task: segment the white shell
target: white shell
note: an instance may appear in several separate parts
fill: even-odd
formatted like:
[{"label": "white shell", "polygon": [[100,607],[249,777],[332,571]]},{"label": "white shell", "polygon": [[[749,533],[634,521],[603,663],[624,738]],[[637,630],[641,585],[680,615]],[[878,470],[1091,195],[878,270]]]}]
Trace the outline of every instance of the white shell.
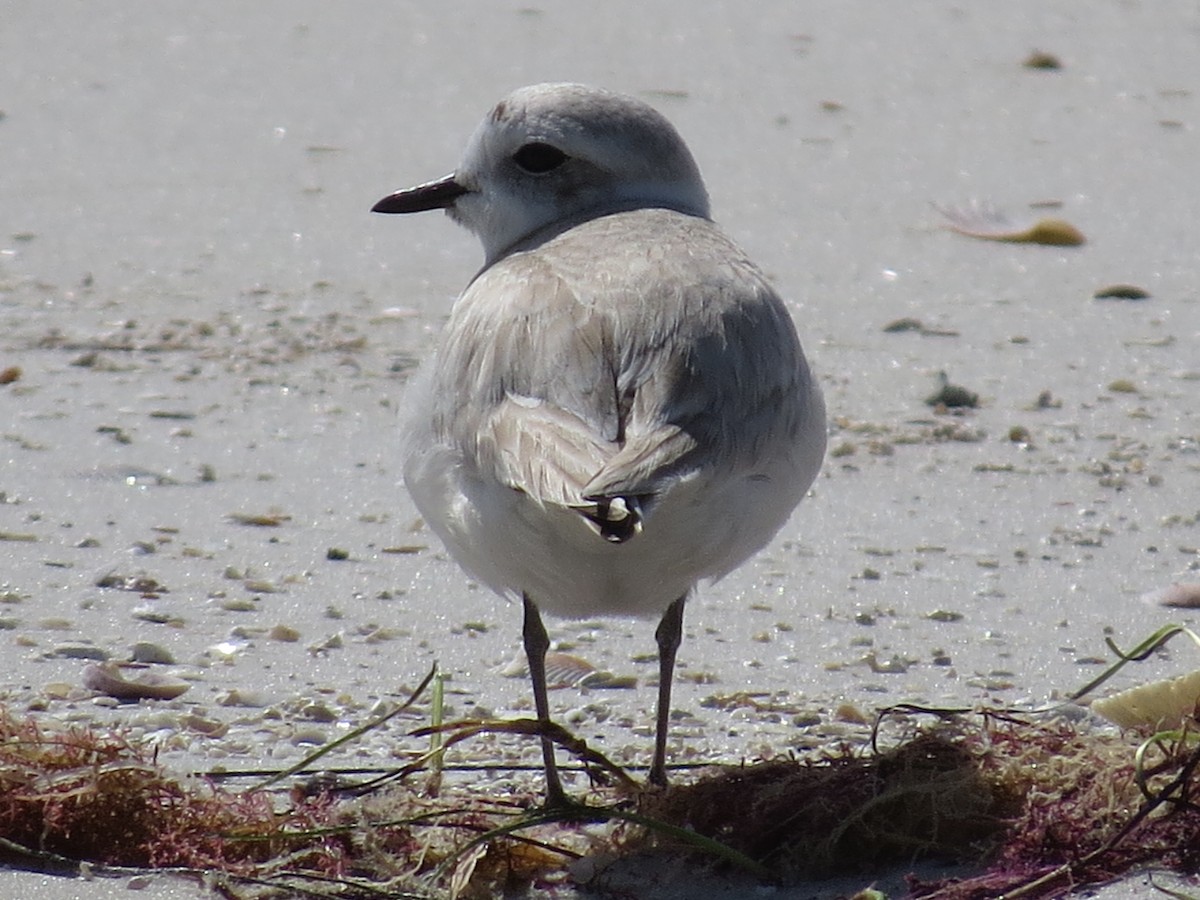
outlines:
[{"label": "white shell", "polygon": [[1092,710],[1120,727],[1151,731],[1177,729],[1187,720],[1194,718],[1200,697],[1200,670],[1180,677],[1152,682],[1094,701],[1091,706]]}]

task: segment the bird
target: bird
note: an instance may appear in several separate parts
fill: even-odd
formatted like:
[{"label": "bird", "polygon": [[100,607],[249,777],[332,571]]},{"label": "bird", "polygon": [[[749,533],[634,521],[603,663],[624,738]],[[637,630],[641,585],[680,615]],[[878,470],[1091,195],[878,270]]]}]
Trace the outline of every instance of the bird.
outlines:
[{"label": "bird", "polygon": [[[699,582],[720,579],[768,543],[785,523],[818,474],[827,444],[824,399],[784,302],[760,269],[712,221],[708,194],[693,154],[665,116],[636,97],[575,83],[547,83],[518,88],[496,103],[470,137],[460,162],[450,175],[389,194],[374,205],[373,213],[404,214],[441,209],[480,239],[485,263],[454,303],[434,353],[411,383],[404,433],[403,476],[416,508],[456,562],[474,579],[523,606],[522,636],[539,724],[551,724],[544,664],[550,642],[542,617],[656,616],[659,671],[655,745],[647,782],[666,787],[671,689],[686,602]],[[547,808],[569,805],[549,735],[541,738]]]}]

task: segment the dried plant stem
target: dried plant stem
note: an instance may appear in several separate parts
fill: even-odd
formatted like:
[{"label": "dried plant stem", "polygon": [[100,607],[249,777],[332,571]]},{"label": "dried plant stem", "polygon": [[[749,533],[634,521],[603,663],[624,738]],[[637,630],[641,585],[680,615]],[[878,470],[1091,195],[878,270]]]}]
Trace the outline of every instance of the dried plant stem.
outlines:
[{"label": "dried plant stem", "polygon": [[1106,637],[1106,643],[1110,650],[1118,657],[1118,661],[1108,668],[1094,679],[1082,687],[1068,695],[1068,700],[1075,701],[1091,692],[1109,679],[1127,663],[1141,661],[1178,634],[1184,634],[1200,646],[1200,636],[1185,626],[1176,624],[1168,624],[1155,632],[1140,643],[1127,654],[1119,649],[1111,637]]},{"label": "dried plant stem", "polygon": [[246,790],[251,791],[262,790],[290,776],[306,769],[317,760],[385,723],[414,704],[435,677],[437,670],[436,663],[416,689],[412,692],[407,700],[397,708],[355,729],[323,746],[294,765],[274,773],[262,781],[251,786]]}]

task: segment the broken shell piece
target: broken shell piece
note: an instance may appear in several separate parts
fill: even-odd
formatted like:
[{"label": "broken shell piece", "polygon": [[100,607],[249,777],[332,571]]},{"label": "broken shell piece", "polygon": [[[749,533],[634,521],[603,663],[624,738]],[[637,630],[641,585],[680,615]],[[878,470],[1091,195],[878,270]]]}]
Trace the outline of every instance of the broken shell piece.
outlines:
[{"label": "broken shell piece", "polygon": [[190,713],[180,720],[180,724],[189,731],[208,737],[219,738],[226,736],[229,727],[227,723]]},{"label": "broken shell piece", "polygon": [[1098,289],[1093,294],[1094,299],[1144,300],[1151,296],[1148,290],[1135,285],[1123,283],[1119,283]]},{"label": "broken shell piece", "polygon": [[545,661],[547,686],[552,687],[575,687],[584,686],[589,678],[597,674],[596,667],[579,657],[559,652],[548,652]]},{"label": "broken shell piece", "polygon": [[331,634],[322,640],[308,645],[307,649],[310,654],[317,655],[333,650],[344,648],[344,640],[341,632]]},{"label": "broken shell piece", "polygon": [[1145,603],[1152,605],[1191,609],[1200,607],[1200,583],[1180,583],[1171,584],[1164,588],[1153,590],[1142,595],[1140,599]]},{"label": "broken shell piece", "polygon": [[615,676],[609,672],[600,670],[582,658],[559,652],[551,652],[546,654],[546,672],[548,683],[552,686],[558,686],[584,688],[630,688],[636,686],[636,678]]},{"label": "broken shell piece", "polygon": [[1186,719],[1194,718],[1200,697],[1200,670],[1180,677],[1152,682],[1094,701],[1091,706],[1093,711],[1122,728],[1133,728],[1152,731],[1178,729]]},{"label": "broken shell piece", "polygon": [[122,673],[118,663],[111,661],[85,666],[82,679],[85,687],[111,697],[122,700],[158,699],[167,700],[174,699],[188,690],[190,686],[186,683],[171,677],[148,671],[142,671],[135,679],[126,679]]},{"label": "broken shell piece", "polygon": [[[554,651],[546,653],[545,664],[547,687],[552,689],[568,687],[595,689],[628,689],[637,687],[637,678],[632,676],[616,676],[609,672],[599,670],[586,660],[570,654]],[[528,674],[528,667],[522,653],[501,670],[506,677],[521,677]]]},{"label": "broken shell piece", "polygon": [[233,688],[217,694],[215,701],[218,706],[226,707],[262,708],[269,705],[265,695],[252,689],[244,689]]},{"label": "broken shell piece", "polygon": [[73,685],[63,682],[51,682],[43,686],[42,691],[43,696],[55,700],[64,700],[70,698],[72,691],[77,690]]},{"label": "broken shell piece", "polygon": [[934,208],[947,220],[946,228],[957,233],[974,238],[1009,243],[1029,243],[1057,246],[1079,246],[1086,242],[1085,236],[1074,226],[1063,219],[1048,217],[1026,224],[1013,223],[1003,211],[986,202],[973,202],[966,207],[945,207],[934,204]]},{"label": "broken shell piece", "polygon": [[201,664],[206,660],[212,662],[221,662],[232,665],[236,658],[251,646],[247,641],[230,641],[221,642],[210,646],[202,653],[196,663]]}]

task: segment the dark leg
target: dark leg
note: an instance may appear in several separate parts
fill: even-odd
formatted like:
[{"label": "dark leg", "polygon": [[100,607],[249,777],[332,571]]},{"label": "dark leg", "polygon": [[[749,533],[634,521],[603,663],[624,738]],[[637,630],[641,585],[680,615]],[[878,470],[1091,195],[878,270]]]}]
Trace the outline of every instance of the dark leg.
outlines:
[{"label": "dark leg", "polygon": [[683,608],[688,596],[684,595],[672,602],[665,612],[655,633],[659,649],[659,684],[655,752],[649,775],[649,783],[663,787],[667,785],[666,764],[666,746],[669,724],[671,690],[677,651],[682,641]]},{"label": "dark leg", "polygon": [[[550,722],[545,670],[545,656],[549,646],[549,639],[537,608],[528,595],[523,595],[524,616],[523,638],[533,690],[538,721],[547,726]],[[556,768],[554,744],[549,738],[542,737],[542,746],[546,785],[547,807],[561,807],[569,804]]]}]

